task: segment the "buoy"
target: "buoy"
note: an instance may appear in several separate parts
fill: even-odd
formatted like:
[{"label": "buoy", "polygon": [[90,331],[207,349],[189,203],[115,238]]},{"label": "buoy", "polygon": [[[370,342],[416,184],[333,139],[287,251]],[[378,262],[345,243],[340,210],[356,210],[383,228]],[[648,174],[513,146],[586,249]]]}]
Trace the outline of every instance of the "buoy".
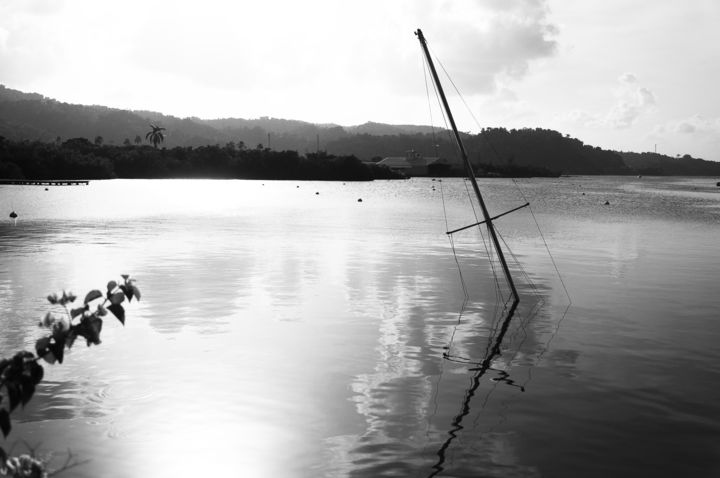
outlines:
[{"label": "buoy", "polygon": [[363,202],[362,198],[360,198],[356,201],[359,202]]},{"label": "buoy", "polygon": [[46,186],[45,191],[48,191],[48,189]]},{"label": "buoy", "polygon": [[606,200],[604,204],[605,205],[609,205],[610,204],[609,201]]},{"label": "buoy", "polygon": [[17,213],[14,211],[12,211],[9,216],[10,218],[14,219],[18,217]]},{"label": "buoy", "polygon": [[317,195],[319,195],[319,192],[314,193]]}]

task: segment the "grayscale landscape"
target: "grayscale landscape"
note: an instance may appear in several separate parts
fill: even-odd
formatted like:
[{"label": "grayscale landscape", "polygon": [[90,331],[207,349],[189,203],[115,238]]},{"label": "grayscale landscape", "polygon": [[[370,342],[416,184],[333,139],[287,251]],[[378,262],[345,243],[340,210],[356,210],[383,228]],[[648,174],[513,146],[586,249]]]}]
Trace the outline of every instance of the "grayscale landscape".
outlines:
[{"label": "grayscale landscape", "polygon": [[0,1],[0,369],[0,477],[241,477],[713,477],[720,471],[720,336],[718,278],[720,271],[720,96],[711,94],[720,80],[716,56],[720,8],[713,3],[530,0],[310,2],[96,2]]}]

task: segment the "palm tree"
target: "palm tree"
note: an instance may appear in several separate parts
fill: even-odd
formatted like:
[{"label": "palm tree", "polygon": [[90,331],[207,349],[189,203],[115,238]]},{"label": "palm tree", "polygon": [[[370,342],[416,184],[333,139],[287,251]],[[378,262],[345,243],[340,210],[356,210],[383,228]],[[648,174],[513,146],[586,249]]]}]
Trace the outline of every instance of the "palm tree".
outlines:
[{"label": "palm tree", "polygon": [[146,134],[146,139],[153,143],[154,147],[157,148],[158,143],[164,142],[164,136],[162,132],[167,128],[157,126],[153,124],[149,124],[152,130]]}]

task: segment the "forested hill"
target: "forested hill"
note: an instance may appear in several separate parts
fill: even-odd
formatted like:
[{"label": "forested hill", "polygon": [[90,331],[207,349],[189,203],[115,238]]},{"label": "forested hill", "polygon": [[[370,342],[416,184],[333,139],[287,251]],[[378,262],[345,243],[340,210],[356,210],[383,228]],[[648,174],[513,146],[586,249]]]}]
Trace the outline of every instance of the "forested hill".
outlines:
[{"label": "forested hill", "polygon": [[[448,132],[417,125],[390,125],[370,122],[357,126],[345,127],[333,124],[320,125],[302,121],[272,118],[246,119],[236,118],[205,120],[198,118],[180,118],[147,111],[130,111],[98,106],[77,105],[60,102],[35,93],[26,93],[0,86],[0,136],[12,141],[28,140],[59,144],[71,138],[86,138],[95,144],[112,146],[148,144],[145,138],[151,122],[166,128],[163,146],[168,148],[236,145],[240,147],[297,151],[300,155],[322,151],[338,156],[354,156],[365,161],[391,156],[404,156],[410,149],[427,156],[456,157],[456,148]],[[587,145],[579,140],[552,130],[488,128],[476,135],[464,135],[464,141],[472,162],[504,166],[543,168],[562,174],[635,174],[642,170],[646,174],[698,175],[718,175],[718,164],[686,156],[681,158],[633,153],[619,153]]]},{"label": "forested hill", "polygon": [[620,153],[628,167],[632,168],[640,174],[651,175],[676,175],[699,176],[703,175],[712,176],[720,176],[720,163],[716,162],[703,160],[686,155],[675,158],[655,153],[648,152],[644,153],[624,152]]}]

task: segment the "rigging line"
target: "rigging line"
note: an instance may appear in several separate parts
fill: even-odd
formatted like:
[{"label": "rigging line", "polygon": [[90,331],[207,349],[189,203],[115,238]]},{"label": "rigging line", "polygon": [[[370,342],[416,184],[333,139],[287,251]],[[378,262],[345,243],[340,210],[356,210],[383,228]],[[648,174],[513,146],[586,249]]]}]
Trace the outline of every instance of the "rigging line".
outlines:
[{"label": "rigging line", "polygon": [[[547,252],[550,258],[557,275],[564,290],[570,304],[572,304],[572,300],[555,260],[550,250],[549,246],[541,229],[534,213],[533,208],[529,205],[529,209],[538,230],[540,236]],[[528,202],[522,190],[518,185],[513,177],[513,182],[516,186],[519,192],[522,196],[525,201]]]},{"label": "rigging line", "polygon": [[455,259],[459,274],[462,288],[464,296],[463,303],[459,312],[457,320],[453,328],[448,344],[446,347],[447,352],[443,353],[443,357],[446,358],[449,356],[454,342],[454,338],[458,328],[461,324],[465,308],[469,300],[469,296],[460,265],[459,261],[456,254],[455,249],[454,242],[452,238],[450,238],[451,245]]},{"label": "rigging line", "polygon": [[[496,299],[500,301],[504,300],[501,290],[494,261],[493,256],[488,249],[487,243],[481,229],[480,230],[482,239],[491,264],[496,288]],[[478,216],[466,181],[465,186],[466,190],[476,222],[479,222]],[[450,77],[439,59],[435,56],[436,61],[440,64],[443,70],[460,97],[462,98],[456,86]],[[446,130],[449,137],[450,133],[447,127],[447,119],[443,108],[441,108],[446,127]],[[434,90],[439,101],[440,101],[438,89],[437,85],[433,82]],[[457,152],[461,154],[460,145],[456,144]],[[429,68],[427,57],[425,61],[426,68]],[[492,224],[487,224],[488,228],[493,227]],[[471,169],[468,173],[474,174]]]},{"label": "rigging line", "polygon": [[[479,131],[482,131],[482,126],[475,115],[463,96],[450,76],[441,61],[436,57],[436,59],[440,65],[443,71],[453,87],[463,104],[475,123]],[[501,157],[499,153],[492,142],[484,135],[477,135],[489,146],[495,156],[496,159],[501,160]]]},{"label": "rigging line", "polygon": [[466,109],[469,113],[475,122],[478,128],[482,129],[481,125],[474,114],[456,85],[452,79],[452,78],[448,73],[443,64],[436,56],[435,58],[438,63],[439,63],[441,68],[450,82]]},{"label": "rigging line", "polygon": [[[464,295],[465,299],[468,300],[469,296],[459,260],[457,254],[453,238],[449,235],[448,235],[453,255],[455,261],[457,266],[462,288]],[[440,187],[443,210],[446,226],[447,229],[448,222],[446,207],[444,197],[444,190],[441,181]]]},{"label": "rigging line", "polygon": [[535,284],[532,280],[515,253],[510,249],[507,243],[502,235],[498,229],[496,229],[496,233],[497,233],[500,239],[505,246],[513,261],[513,262],[520,271],[520,273],[524,278],[527,283],[533,291],[534,295],[540,297],[540,293]]},{"label": "rigging line", "polygon": [[496,314],[491,327],[489,327],[489,332],[487,338],[487,344],[483,360],[479,362],[468,357],[458,356],[454,356],[448,353],[445,358],[456,363],[467,364],[475,366],[482,364],[491,353],[494,347],[493,344],[497,342],[498,335],[502,333],[502,329],[510,325],[507,323],[507,315],[510,309],[508,306],[513,302],[513,297],[508,297],[502,306],[502,314]]},{"label": "rigging line", "polygon": [[[492,269],[496,292],[496,300],[499,301],[505,300],[500,291],[500,285],[496,268],[494,256],[492,252],[492,245],[489,245],[483,233],[482,227],[478,226],[478,230],[481,236],[484,247]],[[473,197],[468,187],[467,181],[463,181],[471,208],[476,222],[479,222],[478,214],[473,201]],[[490,224],[488,227],[492,227]]]},{"label": "rigging line", "polygon": [[[428,87],[427,69],[427,65],[423,57],[423,68],[425,87],[428,104],[428,109],[432,136],[434,145],[437,142],[435,134],[435,130],[433,117],[432,112],[432,104],[430,100],[429,88]],[[424,56],[420,52],[421,57]]]},{"label": "rigging line", "polygon": [[[448,137],[448,141],[452,144],[454,143],[448,123],[447,117],[443,107],[441,101],[437,85],[432,81],[433,88],[441,113],[445,127],[445,131]],[[424,72],[427,76],[427,71],[430,67],[427,59],[423,54],[425,67]],[[456,152],[459,156],[461,153],[459,146],[460,145],[456,145]],[[429,99],[429,93],[428,96]]]},{"label": "rigging line", "polygon": [[[455,262],[457,267],[463,293],[464,297],[463,303],[449,341],[447,347],[447,351],[442,355],[447,356],[451,349],[457,329],[461,322],[466,305],[469,300],[469,296],[466,283],[463,275],[462,270],[457,254],[453,238],[449,234],[448,236],[449,240]],[[444,189],[441,181],[440,188],[444,216],[447,229],[448,222],[446,207],[444,196]]]},{"label": "rigging line", "polygon": [[[495,309],[493,312],[493,316],[497,317],[499,304],[503,302],[505,298],[502,293],[496,266],[496,260],[492,251],[492,244],[488,244],[488,241],[483,233],[483,229],[479,224],[478,228],[489,262],[493,275],[495,287]],[[471,209],[476,222],[479,222],[479,219],[473,198],[474,196],[470,192],[467,181],[463,181],[463,182]]]}]

